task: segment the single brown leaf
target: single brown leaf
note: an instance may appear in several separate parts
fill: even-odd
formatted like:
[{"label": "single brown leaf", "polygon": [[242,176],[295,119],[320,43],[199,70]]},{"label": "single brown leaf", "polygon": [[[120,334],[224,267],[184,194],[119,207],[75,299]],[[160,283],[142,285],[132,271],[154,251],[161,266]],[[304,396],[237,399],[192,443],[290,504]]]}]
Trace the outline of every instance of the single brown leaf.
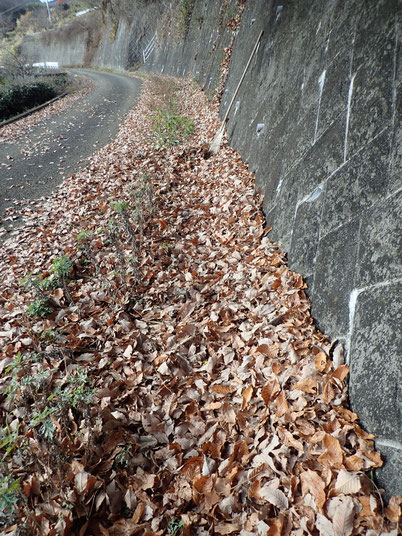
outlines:
[{"label": "single brown leaf", "polygon": [[289,504],[288,500],[285,494],[274,486],[266,485],[259,490],[259,496],[275,506],[280,510],[285,510],[288,508]]},{"label": "single brown leaf", "polygon": [[351,497],[346,497],[342,502],[336,509],[332,519],[334,530],[334,536],[350,536],[353,530],[354,516],[354,505],[353,501]]},{"label": "single brown leaf", "polygon": [[277,395],[280,391],[280,385],[277,379],[273,380],[272,380],[262,388],[261,393],[261,395],[267,407],[268,407],[270,403]]},{"label": "single brown leaf", "polygon": [[282,536],[283,532],[284,522],[285,524],[285,518],[283,514],[279,514],[271,525],[270,528],[266,534],[266,536]]},{"label": "single brown leaf", "polygon": [[236,460],[244,464],[249,454],[249,449],[245,440],[240,440],[235,443],[233,450],[233,452],[230,457],[230,460]]},{"label": "single brown leaf", "polygon": [[238,532],[241,528],[240,526],[235,523],[219,523],[218,525],[214,525],[214,532],[218,534],[224,535],[231,534],[235,532]]},{"label": "single brown leaf", "polygon": [[325,484],[317,472],[308,469],[308,470],[300,474],[300,478],[302,486],[302,492],[304,496],[308,493],[311,493],[314,498],[317,507],[321,510],[326,501],[325,488]]},{"label": "single brown leaf", "polygon": [[275,345],[261,344],[257,347],[257,352],[258,352],[272,359],[277,357],[278,353],[278,349]]},{"label": "single brown leaf", "polygon": [[349,373],[349,367],[346,365],[340,365],[331,375],[331,376],[341,381],[342,382],[346,377]]},{"label": "single brown leaf", "polygon": [[219,384],[215,384],[210,387],[211,391],[216,392],[216,393],[225,395],[230,394],[236,391],[237,389],[238,388],[227,385]]},{"label": "single brown leaf", "polygon": [[350,494],[354,494],[358,492],[361,488],[360,476],[355,473],[351,473],[342,469],[338,473],[337,479],[335,485],[335,489],[346,495]]},{"label": "single brown leaf", "polygon": [[326,449],[325,452],[318,457],[318,461],[324,465],[328,467],[341,468],[343,460],[343,452],[340,444],[338,439],[329,434],[325,434],[325,435],[322,441],[324,448]]},{"label": "single brown leaf", "polygon": [[312,378],[308,379],[302,380],[293,385],[292,389],[295,390],[300,390],[307,393],[311,394],[315,394],[317,389],[318,383],[319,382],[315,379]]},{"label": "single brown leaf", "polygon": [[401,518],[401,512],[402,496],[392,496],[387,507],[385,510],[385,515],[390,521],[395,522],[397,523]]},{"label": "single brown leaf", "polygon": [[331,376],[325,375],[323,379],[322,386],[322,393],[321,397],[323,402],[326,404],[330,404],[335,397],[336,393],[333,385],[333,381]]},{"label": "single brown leaf", "polygon": [[344,461],[345,468],[348,470],[353,471],[357,471],[361,470],[364,466],[364,462],[362,458],[356,455],[351,455],[353,456],[346,457]]},{"label": "single brown leaf", "polygon": [[364,517],[369,516],[367,517],[373,516],[375,515],[374,510],[372,508],[372,503],[371,499],[373,496],[369,495],[371,496],[364,496],[358,497],[358,499],[362,506],[362,509],[359,513],[359,517]]},{"label": "single brown leaf", "polygon": [[59,288],[53,292],[53,296],[59,300],[64,296],[64,292],[63,289]]},{"label": "single brown leaf", "polygon": [[157,477],[153,474],[147,473],[141,473],[143,474],[138,474],[133,477],[133,481],[135,486],[135,489],[139,489],[143,490],[152,489],[155,483],[155,478]]},{"label": "single brown leaf", "polygon": [[327,359],[327,355],[324,352],[320,351],[315,357],[314,364],[316,369],[321,372],[326,368]]},{"label": "single brown leaf", "polygon": [[274,361],[272,364],[272,371],[275,375],[279,375],[281,372],[281,367],[279,362],[278,361]]},{"label": "single brown leaf", "polygon": [[289,447],[292,447],[301,453],[305,452],[304,451],[304,448],[302,442],[294,438],[294,436],[288,430],[284,429],[283,429],[281,430],[280,431],[280,436],[284,444]]},{"label": "single brown leaf", "polygon": [[286,395],[284,391],[281,391],[277,398],[276,397],[275,403],[277,407],[276,415],[279,417],[284,415],[289,411],[289,407],[286,399]]},{"label": "single brown leaf", "polygon": [[145,505],[143,502],[139,502],[136,508],[132,518],[131,517],[131,522],[133,525],[138,524],[144,513],[145,509]]},{"label": "single brown leaf", "polygon": [[195,490],[199,493],[204,493],[209,482],[210,478],[207,474],[197,479],[193,482],[193,486]]},{"label": "single brown leaf", "polygon": [[246,405],[247,406],[251,399],[253,394],[253,388],[254,387],[250,386],[243,390],[242,395],[243,400],[242,405],[242,409],[245,409]]},{"label": "single brown leaf", "polygon": [[260,500],[260,494],[261,484],[260,480],[257,479],[253,481],[249,488],[248,493],[251,498],[258,500]]}]

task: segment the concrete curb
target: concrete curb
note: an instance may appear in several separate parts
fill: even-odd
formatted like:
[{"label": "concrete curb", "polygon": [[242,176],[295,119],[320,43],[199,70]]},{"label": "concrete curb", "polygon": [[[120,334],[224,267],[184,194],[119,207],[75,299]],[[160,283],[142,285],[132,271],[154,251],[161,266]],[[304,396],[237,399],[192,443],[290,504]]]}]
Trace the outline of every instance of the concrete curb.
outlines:
[{"label": "concrete curb", "polygon": [[60,99],[64,97],[69,93],[66,92],[38,106],[20,114],[0,123],[0,128],[6,125],[16,121],[29,115],[43,108]]}]

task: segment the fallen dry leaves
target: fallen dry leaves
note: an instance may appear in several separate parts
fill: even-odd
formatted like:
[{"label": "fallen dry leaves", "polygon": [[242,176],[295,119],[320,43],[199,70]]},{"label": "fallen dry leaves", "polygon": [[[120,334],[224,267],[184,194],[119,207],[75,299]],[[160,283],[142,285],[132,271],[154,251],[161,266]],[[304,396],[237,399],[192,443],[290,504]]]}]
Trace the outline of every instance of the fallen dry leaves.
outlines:
[{"label": "fallen dry leaves", "polygon": [[[141,102],[122,126],[117,140],[95,154],[89,166],[66,180],[1,248],[1,379],[3,436],[15,432],[15,448],[3,457],[2,470],[21,482],[22,496],[4,534],[15,534],[23,527],[35,534],[111,536],[181,534],[333,536],[397,534],[401,497],[394,497],[385,510],[366,473],[382,463],[373,445],[373,437],[360,428],[357,415],[347,408],[346,380],[348,371],[340,352],[313,324],[302,277],[288,269],[284,255],[270,240],[252,175],[237,153],[225,144],[216,157],[206,158],[206,145],[220,124],[216,112],[209,108],[202,93],[189,82],[179,82],[182,113],[195,121],[196,133],[185,145],[156,150],[151,139],[148,103],[152,100],[152,81],[145,81]],[[54,312],[42,318],[27,316],[27,307],[35,296],[18,282],[29,272],[48,275],[55,258],[65,255],[74,260],[67,296],[63,287],[50,291]],[[131,205],[145,177],[153,193],[144,204],[141,218],[118,222],[112,203],[123,199]],[[30,358],[17,372],[18,385],[11,399],[7,396],[17,356]],[[69,395],[70,405],[53,406],[55,399]],[[87,232],[86,249],[77,244],[77,234]],[[132,271],[128,259],[137,255]],[[121,237],[110,231],[112,221]]]}]

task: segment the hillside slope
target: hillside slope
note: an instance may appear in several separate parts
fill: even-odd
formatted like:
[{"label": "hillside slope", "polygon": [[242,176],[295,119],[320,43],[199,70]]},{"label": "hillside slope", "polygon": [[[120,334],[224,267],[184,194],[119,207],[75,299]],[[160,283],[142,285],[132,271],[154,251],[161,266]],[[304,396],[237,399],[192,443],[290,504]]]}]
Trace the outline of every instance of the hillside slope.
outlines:
[{"label": "hillside slope", "polygon": [[[305,275],[314,318],[320,328],[344,344],[350,369],[351,404],[366,428],[377,435],[376,444],[388,462],[378,474],[379,482],[391,493],[402,494],[400,474],[401,470],[401,333],[394,328],[402,322],[399,302],[402,274],[400,259],[401,243],[400,224],[401,204],[400,38],[401,32],[397,0],[335,1],[329,4],[313,0],[302,2],[278,2],[262,0],[250,2],[197,0],[193,2],[137,2],[130,16],[112,9],[120,2],[105,4],[104,28],[100,22],[32,37],[24,47],[36,57],[54,59],[63,63],[132,68],[146,61],[142,68],[149,72],[194,77],[209,95],[222,94],[221,115],[229,103],[260,30],[264,32],[259,48],[237,98],[228,123],[229,140],[256,174],[257,188],[264,193],[264,211],[275,238],[288,254],[290,267]],[[143,54],[155,37],[155,45],[149,56]]]}]

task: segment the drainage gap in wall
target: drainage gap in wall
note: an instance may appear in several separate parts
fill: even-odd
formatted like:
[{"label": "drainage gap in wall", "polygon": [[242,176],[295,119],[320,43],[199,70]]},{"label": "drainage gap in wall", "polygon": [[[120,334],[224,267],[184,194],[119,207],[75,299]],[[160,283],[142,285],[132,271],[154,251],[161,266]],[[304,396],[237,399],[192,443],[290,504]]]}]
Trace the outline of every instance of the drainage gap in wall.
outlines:
[{"label": "drainage gap in wall", "polygon": [[275,12],[276,17],[275,22],[276,23],[280,17],[281,14],[283,10],[283,5],[278,5],[276,9],[276,14]]},{"label": "drainage gap in wall", "polygon": [[256,132],[258,136],[259,136],[262,131],[264,128],[265,124],[263,123],[258,123],[256,128]]},{"label": "drainage gap in wall", "polygon": [[311,195],[310,197],[306,199],[305,203],[310,203],[318,199],[320,196],[323,190],[322,187],[318,187]]}]

